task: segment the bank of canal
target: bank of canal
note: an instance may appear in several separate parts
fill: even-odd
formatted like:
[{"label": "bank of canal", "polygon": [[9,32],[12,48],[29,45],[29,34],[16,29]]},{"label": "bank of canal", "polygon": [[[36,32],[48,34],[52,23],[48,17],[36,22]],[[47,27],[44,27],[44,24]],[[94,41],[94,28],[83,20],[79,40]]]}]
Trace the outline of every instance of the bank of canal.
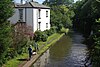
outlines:
[{"label": "bank of canal", "polygon": [[77,33],[75,33],[72,35],[72,39],[71,37],[67,35],[68,36],[65,35],[58,41],[49,49],[34,63],[32,67],[84,67],[85,60],[87,51],[87,49],[86,45],[82,44],[83,39],[84,39],[81,34]]}]

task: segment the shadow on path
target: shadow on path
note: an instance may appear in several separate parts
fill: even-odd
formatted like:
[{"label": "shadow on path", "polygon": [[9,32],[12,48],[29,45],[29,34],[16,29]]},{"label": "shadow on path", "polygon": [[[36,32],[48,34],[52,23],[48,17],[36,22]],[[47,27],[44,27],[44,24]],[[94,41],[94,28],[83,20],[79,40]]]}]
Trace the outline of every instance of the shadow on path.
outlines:
[{"label": "shadow on path", "polygon": [[28,61],[28,59],[26,58],[24,59],[16,59],[19,61]]}]

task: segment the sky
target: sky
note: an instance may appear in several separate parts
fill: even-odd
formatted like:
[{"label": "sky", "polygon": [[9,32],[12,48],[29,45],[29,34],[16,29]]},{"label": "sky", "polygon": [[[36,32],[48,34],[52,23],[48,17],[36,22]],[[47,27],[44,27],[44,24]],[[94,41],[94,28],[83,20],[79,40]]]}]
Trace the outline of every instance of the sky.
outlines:
[{"label": "sky", "polygon": [[[41,3],[46,0],[32,0],[34,1],[38,1],[37,2]],[[17,3],[20,3],[20,0],[13,0]],[[74,0],[75,2],[79,0]],[[23,0],[25,1],[27,0]]]}]

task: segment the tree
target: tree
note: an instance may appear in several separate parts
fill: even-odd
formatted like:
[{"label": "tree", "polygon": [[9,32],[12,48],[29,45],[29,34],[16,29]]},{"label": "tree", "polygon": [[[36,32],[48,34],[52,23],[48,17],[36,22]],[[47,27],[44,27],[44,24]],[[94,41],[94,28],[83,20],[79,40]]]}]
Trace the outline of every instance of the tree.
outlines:
[{"label": "tree", "polygon": [[[90,51],[88,52],[90,52],[89,55],[90,59],[88,60],[91,60],[92,66],[95,67],[99,67],[100,65],[99,61],[100,63],[100,56],[99,58],[100,52],[100,12],[99,14],[100,10],[100,1],[98,0],[82,0],[84,1],[80,1],[75,4],[77,5],[74,4],[75,11],[74,9],[75,13],[75,15],[73,19],[74,27],[74,28],[78,28],[76,29],[78,30],[83,33],[83,34],[87,40],[86,43],[88,46]],[[91,35],[91,30],[93,32]]]},{"label": "tree", "polygon": [[13,10],[12,6],[13,8],[12,4],[12,0],[0,0],[0,23],[1,23],[5,22],[8,18],[12,16]]},{"label": "tree", "polygon": [[[50,4],[63,5],[61,4],[68,5],[69,5],[73,3],[75,1],[73,0],[49,0]],[[44,1],[47,2],[47,0]]]},{"label": "tree", "polygon": [[7,53],[7,51],[12,41],[11,38],[11,26],[9,22],[7,21],[9,17],[11,17],[13,13],[13,9],[12,6],[13,8],[12,4],[12,0],[0,0],[0,67],[1,67],[4,62],[6,61],[5,57]]},{"label": "tree", "polygon": [[55,6],[57,5],[51,7],[51,20],[50,18],[51,22],[51,26],[56,26],[58,29],[59,30],[63,27],[68,27],[68,28],[72,26],[72,22],[71,18],[74,16],[74,12],[69,8],[64,5]]},{"label": "tree", "polygon": [[13,58],[16,54],[21,54],[24,52],[27,52],[24,50],[23,52],[23,49],[27,49],[25,48],[27,47],[31,44],[27,44],[28,40],[32,39],[30,40],[32,40],[33,35],[32,28],[31,26],[27,26],[26,23],[22,22],[17,22],[17,23],[13,25],[12,33],[13,37],[12,36],[13,42],[10,48],[10,49],[14,49],[15,52],[13,53],[17,53],[15,54],[12,55],[12,54],[9,56],[13,55],[12,56],[11,58]]}]

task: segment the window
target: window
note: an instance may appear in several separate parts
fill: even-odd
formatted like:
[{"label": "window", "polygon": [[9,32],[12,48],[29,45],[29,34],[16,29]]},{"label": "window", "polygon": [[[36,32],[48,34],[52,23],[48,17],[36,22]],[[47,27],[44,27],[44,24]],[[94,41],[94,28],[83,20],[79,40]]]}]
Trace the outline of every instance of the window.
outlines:
[{"label": "window", "polygon": [[19,21],[21,21],[22,23],[23,19],[23,9],[19,9]]},{"label": "window", "polygon": [[41,22],[38,22],[38,30],[40,30],[41,26]]},{"label": "window", "polygon": [[46,23],[46,28],[48,28],[48,23]]},{"label": "window", "polygon": [[38,12],[38,18],[41,19],[41,15],[40,17],[41,13],[41,9],[39,9]]},{"label": "window", "polygon": [[48,11],[46,11],[46,17],[48,17]]}]

